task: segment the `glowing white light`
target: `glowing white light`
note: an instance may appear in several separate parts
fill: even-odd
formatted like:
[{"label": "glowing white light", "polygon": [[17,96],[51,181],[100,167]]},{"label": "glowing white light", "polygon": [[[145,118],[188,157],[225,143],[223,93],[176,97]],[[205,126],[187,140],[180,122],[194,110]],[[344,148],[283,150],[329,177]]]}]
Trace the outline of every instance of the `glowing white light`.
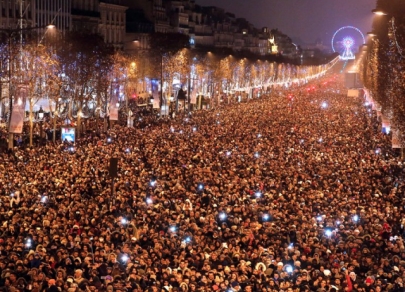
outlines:
[{"label": "glowing white light", "polygon": [[259,158],[260,156],[258,152],[255,152],[254,156],[255,158]]},{"label": "glowing white light", "polygon": [[199,184],[198,187],[199,190],[203,190],[204,189],[204,185],[203,184]]},{"label": "glowing white light", "polygon": [[191,242],[191,238],[190,237],[186,237],[184,241],[187,243]]},{"label": "glowing white light", "polygon": [[121,259],[122,259],[123,262],[127,262],[129,258],[127,255],[123,255]]},{"label": "glowing white light", "polygon": [[183,130],[179,130],[181,131],[178,133],[183,134]]},{"label": "glowing white light", "polygon": [[122,225],[123,224],[127,224],[127,219],[123,218],[121,220]]},{"label": "glowing white light", "polygon": [[174,232],[172,233],[176,232],[176,226],[172,226],[169,228],[170,232]]},{"label": "glowing white light", "polygon": [[375,152],[377,154],[381,153],[380,152],[380,149],[376,149]]},{"label": "glowing white light", "polygon": [[44,196],[41,198],[41,202],[44,203],[46,202],[47,198],[48,197]]},{"label": "glowing white light", "polygon": [[263,220],[266,221],[268,221],[270,218],[269,214],[264,214],[263,216]]},{"label": "glowing white light", "polygon": [[336,225],[340,225],[340,221],[336,221]]},{"label": "glowing white light", "polygon": [[224,213],[220,213],[219,215],[219,219],[221,220],[225,220],[227,217],[228,216]]},{"label": "glowing white light", "polygon": [[175,130],[171,125],[170,130],[172,132],[172,134]]},{"label": "glowing white light", "polygon": [[258,133],[257,138],[261,138],[262,136],[263,135],[259,134]]},{"label": "glowing white light", "polygon": [[325,233],[326,236],[330,237],[332,234],[331,230],[326,230]]},{"label": "glowing white light", "polygon": [[152,180],[150,183],[150,184],[153,188],[156,184],[157,183],[156,180]]},{"label": "glowing white light", "polygon": [[322,221],[322,216],[318,216],[316,219],[318,220],[316,221]]},{"label": "glowing white light", "polygon": [[14,197],[14,193],[11,193],[10,196],[13,197]]},{"label": "glowing white light", "polygon": [[227,151],[226,154],[228,156],[230,156],[232,152],[231,151]]},{"label": "glowing white light", "polygon": [[130,148],[128,148],[124,151],[127,153],[130,153]]},{"label": "glowing white light", "polygon": [[288,247],[288,249],[293,249],[293,243],[291,243]]},{"label": "glowing white light", "polygon": [[150,198],[147,198],[146,200],[147,204],[152,204],[153,202],[154,201]]},{"label": "glowing white light", "polygon": [[75,148],[72,146],[73,147],[69,147],[69,151],[72,152],[74,152]]},{"label": "glowing white light", "polygon": [[366,101],[364,104],[365,106],[369,106],[369,102]]},{"label": "glowing white light", "polygon": [[197,131],[197,128],[195,127],[193,127],[192,131],[193,129],[193,132]]},{"label": "glowing white light", "polygon": [[107,140],[108,143],[111,143],[112,140],[111,137],[108,137]]},{"label": "glowing white light", "polygon": [[301,139],[300,142],[301,144],[304,143],[304,139]]},{"label": "glowing white light", "polygon": [[286,267],[286,272],[291,274],[293,272],[293,268],[289,265],[287,266]]},{"label": "glowing white light", "polygon": [[256,198],[260,198],[262,194],[260,192],[256,192],[255,194]]},{"label": "glowing white light", "polygon": [[318,142],[319,141],[320,144],[323,140],[322,138],[319,138]]},{"label": "glowing white light", "polygon": [[353,221],[357,222],[359,219],[358,215],[354,215],[353,217]]},{"label": "glowing white light", "polygon": [[325,102],[324,101],[321,105],[321,107],[325,109],[326,108],[328,107],[328,104]]}]

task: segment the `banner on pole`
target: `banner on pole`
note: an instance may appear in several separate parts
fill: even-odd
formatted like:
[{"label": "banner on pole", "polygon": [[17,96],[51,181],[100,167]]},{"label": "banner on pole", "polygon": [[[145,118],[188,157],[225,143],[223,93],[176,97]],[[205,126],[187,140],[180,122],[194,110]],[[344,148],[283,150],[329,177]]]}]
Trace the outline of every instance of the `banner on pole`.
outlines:
[{"label": "banner on pole", "polygon": [[400,131],[396,129],[395,128],[392,132],[392,148],[402,148],[400,137]]},{"label": "banner on pole", "polygon": [[391,127],[391,125],[390,120],[383,115],[382,116],[382,126],[383,128],[390,127]]},{"label": "banner on pole", "polygon": [[152,79],[151,82],[152,95],[153,101],[153,107],[154,109],[158,109],[160,108],[159,91],[159,87],[158,80],[156,79]]},{"label": "banner on pole", "polygon": [[8,82],[6,83],[2,83],[1,92],[1,97],[3,101],[5,98],[9,98],[9,84]]},{"label": "banner on pole", "polygon": [[14,98],[14,102],[12,110],[10,123],[9,130],[10,133],[22,133],[25,113],[25,105],[28,94],[28,86],[24,84],[19,84],[16,89],[16,98]]},{"label": "banner on pole", "polygon": [[117,121],[118,119],[118,109],[119,111],[117,104],[119,101],[119,84],[115,83],[114,82],[111,86],[111,92],[109,110],[109,120],[112,121]]},{"label": "banner on pole", "polygon": [[197,90],[193,88],[192,92],[191,90],[190,100],[190,104],[196,104],[197,102]]}]

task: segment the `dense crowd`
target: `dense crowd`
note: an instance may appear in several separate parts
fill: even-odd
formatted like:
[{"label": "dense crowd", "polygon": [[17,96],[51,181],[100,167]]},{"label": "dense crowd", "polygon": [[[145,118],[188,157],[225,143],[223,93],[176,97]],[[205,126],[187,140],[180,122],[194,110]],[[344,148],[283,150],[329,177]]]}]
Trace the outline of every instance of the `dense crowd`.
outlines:
[{"label": "dense crowd", "polygon": [[[20,148],[0,154],[1,205],[0,210],[0,291],[7,291],[254,291],[404,291],[403,284],[405,277],[404,216],[404,169],[400,158],[391,150],[390,136],[382,133],[375,114],[362,98],[348,98],[339,78],[329,76],[311,85],[294,89],[275,90],[269,95],[243,103],[166,118],[145,118],[141,127],[128,128],[116,125],[105,134],[92,133],[84,135],[75,145],[49,142],[42,147]],[[118,157],[118,173],[112,188],[108,169],[111,157]]]}]

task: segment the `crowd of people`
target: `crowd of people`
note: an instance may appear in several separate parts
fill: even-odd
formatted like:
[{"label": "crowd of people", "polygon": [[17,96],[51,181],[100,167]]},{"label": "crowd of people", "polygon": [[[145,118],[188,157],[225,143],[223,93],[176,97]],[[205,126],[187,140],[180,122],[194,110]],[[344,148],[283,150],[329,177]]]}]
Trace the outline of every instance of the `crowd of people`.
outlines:
[{"label": "crowd of people", "polygon": [[[365,291],[404,291],[405,269],[404,224],[404,169],[400,157],[391,149],[390,136],[382,133],[375,112],[360,98],[348,97],[339,76],[329,75],[312,84],[293,89],[273,90],[271,94],[242,103],[166,118],[146,117],[134,128],[115,125],[106,133],[89,132],[73,144],[47,142],[43,147],[19,148],[0,154],[0,291],[40,292],[75,291]],[[118,172],[112,183],[109,173],[110,158],[118,158]]]}]

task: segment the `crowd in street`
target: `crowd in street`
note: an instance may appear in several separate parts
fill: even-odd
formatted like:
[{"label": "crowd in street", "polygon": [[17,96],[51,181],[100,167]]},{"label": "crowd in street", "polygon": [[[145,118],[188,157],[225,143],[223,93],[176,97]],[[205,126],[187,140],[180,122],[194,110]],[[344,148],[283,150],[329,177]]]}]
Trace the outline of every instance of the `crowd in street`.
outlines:
[{"label": "crowd in street", "polygon": [[[273,90],[270,94],[241,103],[164,118],[148,117],[140,118],[134,128],[114,124],[108,132],[100,134],[90,131],[74,144],[48,142],[41,147],[16,148],[12,151],[0,153],[0,291],[40,292],[121,291],[405,291],[404,201],[405,177],[402,160],[391,148],[390,136],[382,133],[375,112],[364,104],[364,98],[348,97],[339,76],[327,75],[321,80],[298,88]],[[112,157],[118,158],[118,175],[110,186],[109,164]]]}]

